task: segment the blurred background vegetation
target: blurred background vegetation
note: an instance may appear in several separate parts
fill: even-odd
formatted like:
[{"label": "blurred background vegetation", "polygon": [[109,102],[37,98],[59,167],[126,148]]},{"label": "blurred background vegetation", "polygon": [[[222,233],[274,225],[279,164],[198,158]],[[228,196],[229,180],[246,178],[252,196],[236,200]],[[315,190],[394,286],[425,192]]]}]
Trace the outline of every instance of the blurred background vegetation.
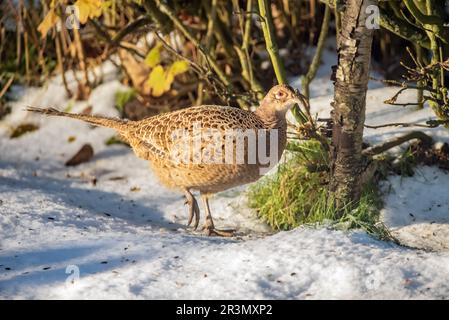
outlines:
[{"label": "blurred background vegetation", "polygon": [[[8,111],[4,103],[12,84],[42,85],[52,74],[79,70],[84,75],[75,77],[78,85],[75,91],[66,85],[67,94],[76,99],[86,99],[93,87],[102,82],[89,74],[88,70],[109,59],[123,70],[122,81],[131,87],[132,91],[118,94],[118,106],[125,117],[134,119],[196,104],[214,103],[227,104],[244,108],[254,105],[267,89],[277,82],[286,82],[289,77],[303,77],[304,92],[308,94],[307,85],[313,78],[320,61],[320,55],[325,47],[333,44],[340,21],[343,1],[335,0],[231,0],[184,1],[180,0],[159,1],[155,0],[42,0],[38,1],[6,0],[0,4],[0,67],[1,99],[0,114],[4,116]],[[427,100],[440,118],[447,121],[449,113],[445,83],[447,77],[448,37],[446,0],[408,1],[380,1],[380,29],[376,32],[373,51],[374,68],[393,84],[418,87],[417,102],[420,106]],[[319,45],[314,57],[308,48]],[[78,10],[78,17],[74,20],[74,4]],[[78,24],[80,28],[66,28]],[[427,96],[422,89],[429,89]]]}]

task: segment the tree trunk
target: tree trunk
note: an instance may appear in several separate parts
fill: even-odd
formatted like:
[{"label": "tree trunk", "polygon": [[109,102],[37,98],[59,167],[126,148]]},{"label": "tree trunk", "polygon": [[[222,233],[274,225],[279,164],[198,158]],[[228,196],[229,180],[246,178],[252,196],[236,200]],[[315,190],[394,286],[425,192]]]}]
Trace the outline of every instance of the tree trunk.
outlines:
[{"label": "tree trunk", "polygon": [[366,14],[366,8],[371,5],[377,5],[377,0],[346,0],[337,47],[338,53],[338,64],[334,76],[335,86],[332,116],[333,122],[333,130],[331,154],[331,174],[330,189],[333,201],[340,211],[345,205],[355,205],[361,197],[362,152],[363,130],[365,118],[366,94],[369,77],[370,62],[373,31],[367,21],[372,21],[370,9]]}]

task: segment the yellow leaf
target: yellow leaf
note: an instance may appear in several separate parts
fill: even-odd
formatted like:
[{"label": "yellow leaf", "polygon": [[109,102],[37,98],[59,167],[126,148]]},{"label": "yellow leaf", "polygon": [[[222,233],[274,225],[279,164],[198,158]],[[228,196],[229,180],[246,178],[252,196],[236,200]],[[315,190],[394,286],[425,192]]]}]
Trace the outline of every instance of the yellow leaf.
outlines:
[{"label": "yellow leaf", "polygon": [[165,75],[164,88],[165,91],[169,91],[172,84],[174,80],[174,74],[169,71],[167,71]]},{"label": "yellow leaf", "polygon": [[41,34],[42,38],[45,37],[48,32],[51,28],[55,26],[59,19],[59,18],[55,12],[54,9],[50,9],[50,10],[45,17],[43,21],[39,24],[38,29],[38,30]]},{"label": "yellow leaf", "polygon": [[187,71],[189,67],[189,64],[185,61],[175,61],[166,72],[165,76],[164,87],[165,91],[171,90],[170,89],[175,77],[176,76]]},{"label": "yellow leaf", "polygon": [[147,82],[151,89],[152,95],[156,97],[162,96],[165,91],[165,73],[163,68],[160,64],[152,70],[150,74]]},{"label": "yellow leaf", "polygon": [[113,5],[113,0],[107,0],[103,2],[102,5],[102,9],[105,10],[111,8]]},{"label": "yellow leaf", "polygon": [[77,6],[79,10],[79,22],[83,24],[86,23],[89,18],[94,18],[99,17],[102,13],[102,0],[77,0],[75,4],[75,6]]},{"label": "yellow leaf", "polygon": [[145,58],[145,64],[149,66],[151,68],[153,68],[160,63],[160,52],[161,46],[162,45],[158,44],[156,46],[151,49]]},{"label": "yellow leaf", "polygon": [[[156,97],[162,96],[165,92],[169,91],[174,80],[176,76],[182,73],[187,71],[189,66],[187,62],[183,61],[175,61],[169,68],[169,69],[164,71],[164,69],[160,64],[154,67],[149,76],[147,83],[151,90],[151,94]],[[147,65],[149,63],[146,61]],[[147,61],[148,55],[146,59]],[[157,58],[160,59],[160,57]]]},{"label": "yellow leaf", "polygon": [[173,75],[174,76],[176,76],[187,71],[188,71],[189,65],[186,61],[180,60],[181,61],[176,61],[170,66],[169,73]]}]

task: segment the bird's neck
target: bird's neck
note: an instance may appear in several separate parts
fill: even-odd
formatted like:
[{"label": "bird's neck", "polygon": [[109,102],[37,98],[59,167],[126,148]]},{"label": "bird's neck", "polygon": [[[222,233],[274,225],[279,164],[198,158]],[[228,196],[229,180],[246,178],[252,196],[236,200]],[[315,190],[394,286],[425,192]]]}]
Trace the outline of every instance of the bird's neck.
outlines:
[{"label": "bird's neck", "polygon": [[286,113],[284,112],[277,111],[269,105],[262,102],[258,108],[254,112],[257,117],[262,121],[266,129],[272,129],[276,128],[277,129],[286,130],[287,125],[286,118]]}]

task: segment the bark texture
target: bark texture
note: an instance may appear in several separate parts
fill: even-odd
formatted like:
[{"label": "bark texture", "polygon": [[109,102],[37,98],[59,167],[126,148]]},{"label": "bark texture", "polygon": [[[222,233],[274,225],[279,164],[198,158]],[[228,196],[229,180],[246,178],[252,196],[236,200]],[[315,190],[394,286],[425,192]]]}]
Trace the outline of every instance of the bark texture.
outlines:
[{"label": "bark texture", "polygon": [[346,205],[355,204],[360,199],[361,191],[363,129],[365,118],[366,94],[369,75],[373,29],[368,28],[366,22],[370,15],[366,13],[366,8],[371,5],[377,5],[378,0],[346,0],[344,4],[344,11],[342,15],[342,25],[338,40],[338,65],[334,73],[335,89],[332,115],[333,123],[333,130],[331,154],[331,174],[330,189],[337,208],[342,208]]}]

